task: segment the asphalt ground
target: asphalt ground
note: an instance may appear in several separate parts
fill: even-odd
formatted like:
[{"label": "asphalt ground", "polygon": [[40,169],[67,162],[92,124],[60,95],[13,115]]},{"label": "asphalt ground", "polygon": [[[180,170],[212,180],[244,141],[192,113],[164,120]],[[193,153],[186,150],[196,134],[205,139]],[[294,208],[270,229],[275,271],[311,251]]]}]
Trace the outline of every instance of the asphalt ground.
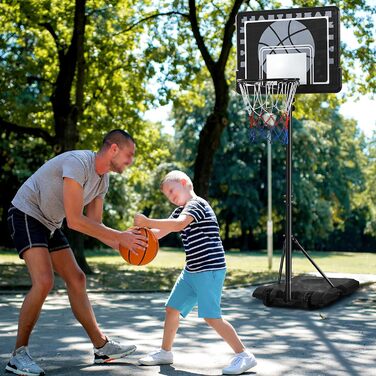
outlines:
[{"label": "asphalt ground", "polygon": [[[227,366],[232,355],[231,350],[203,320],[198,318],[195,311],[182,321],[174,345],[175,363],[169,366],[138,366],[137,359],[146,353],[160,347],[164,316],[164,304],[168,293],[89,293],[98,321],[103,331],[109,336],[122,342],[135,344],[139,348],[131,356],[106,365],[94,365],[92,346],[85,333],[72,314],[65,291],[59,291],[48,297],[30,341],[29,349],[34,358],[48,375],[182,375],[186,376],[207,375],[220,375],[223,367]],[[376,376],[376,275],[352,275],[347,277],[357,279],[362,285],[357,291],[327,307],[312,311],[299,309],[267,307],[259,300],[252,297],[254,286],[225,290],[222,298],[223,316],[233,324],[246,346],[254,353],[259,364],[246,374],[262,376],[322,376]],[[9,375],[3,371],[13,348],[17,327],[18,314],[25,292],[7,292],[0,293],[0,372]],[[327,274],[329,278],[343,275]]]}]

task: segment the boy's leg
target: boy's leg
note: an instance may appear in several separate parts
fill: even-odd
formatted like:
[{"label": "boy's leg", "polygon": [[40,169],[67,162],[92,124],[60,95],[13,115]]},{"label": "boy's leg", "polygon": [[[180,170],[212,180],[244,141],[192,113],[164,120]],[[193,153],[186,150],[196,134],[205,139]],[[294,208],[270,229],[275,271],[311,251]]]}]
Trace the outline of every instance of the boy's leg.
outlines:
[{"label": "boy's leg", "polygon": [[18,326],[18,330],[15,348],[18,349],[19,347],[28,345],[30,335],[39,317],[41,309],[46,298],[53,286],[54,280],[53,272],[49,253],[47,248],[39,247],[31,248],[23,253],[23,257],[27,266],[31,278],[32,286],[25,298],[20,310]]},{"label": "boy's leg", "polygon": [[243,344],[232,325],[221,317],[221,297],[225,273],[225,269],[209,272],[204,272],[198,275],[195,279],[195,284],[198,296],[198,309],[199,317],[204,318],[207,323],[216,330],[216,331],[230,346],[234,350],[235,355],[229,366],[223,369],[223,374],[240,374],[255,366],[257,362],[253,354],[246,350]]},{"label": "boy's leg", "polygon": [[173,364],[173,353],[171,351],[175,336],[179,326],[180,314],[184,317],[188,314],[196,303],[197,299],[194,292],[185,280],[184,270],[180,275],[174,286],[166,303],[166,311],[162,344],[161,349],[154,351],[139,359],[139,364],[146,365],[152,365]]},{"label": "boy's leg", "polygon": [[205,318],[205,321],[228,343],[235,353],[240,353],[245,351],[245,347],[233,327],[228,321],[221,318],[217,319]]},{"label": "boy's leg", "polygon": [[179,325],[179,320],[180,312],[177,310],[173,308],[167,306],[166,309],[165,321],[164,326],[164,330],[162,344],[161,348],[166,351],[171,351],[174,339],[178,329]]},{"label": "boy's leg", "polygon": [[245,347],[241,341],[232,325],[224,319],[217,319],[205,318],[205,320],[210,326],[214,328],[219,335],[227,342],[234,351],[235,355],[232,359],[229,365],[222,370],[222,373],[225,374],[238,375],[243,373],[257,365],[257,361],[253,354],[247,351]]},{"label": "boy's leg", "polygon": [[143,357],[138,360],[139,364],[144,365],[152,366],[153,365],[158,365],[173,364],[173,354],[171,350],[174,339],[179,326],[179,318],[180,312],[177,310],[166,305],[166,313],[164,327],[163,339],[161,349],[154,351]]},{"label": "boy's leg", "polygon": [[54,269],[62,278],[66,283],[69,300],[73,312],[76,318],[84,328],[95,347],[102,347],[106,342],[106,337],[99,328],[90,302],[86,290],[86,277],[85,275],[78,265],[70,248],[65,249],[50,253]]}]

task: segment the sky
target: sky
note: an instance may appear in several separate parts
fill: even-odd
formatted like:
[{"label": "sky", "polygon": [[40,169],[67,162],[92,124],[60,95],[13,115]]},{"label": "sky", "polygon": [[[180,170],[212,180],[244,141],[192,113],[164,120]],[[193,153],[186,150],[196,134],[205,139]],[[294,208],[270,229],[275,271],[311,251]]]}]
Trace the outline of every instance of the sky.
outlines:
[{"label": "sky", "polygon": [[373,101],[370,97],[364,96],[357,102],[351,99],[348,102],[341,106],[340,111],[341,115],[347,118],[352,118],[356,120],[360,129],[364,132],[367,137],[369,137],[372,135],[372,131],[376,131],[376,111],[372,110],[376,103],[374,98]]}]

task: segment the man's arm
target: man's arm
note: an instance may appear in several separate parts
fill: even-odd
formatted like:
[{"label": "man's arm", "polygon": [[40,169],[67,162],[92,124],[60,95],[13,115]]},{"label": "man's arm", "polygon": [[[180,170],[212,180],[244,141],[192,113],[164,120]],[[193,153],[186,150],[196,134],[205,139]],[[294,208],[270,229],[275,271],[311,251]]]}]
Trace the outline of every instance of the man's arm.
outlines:
[{"label": "man's arm", "polygon": [[106,244],[118,250],[121,244],[133,252],[140,248],[146,247],[146,239],[143,235],[128,231],[123,232],[107,227],[102,223],[103,205],[103,200],[98,198],[87,206],[87,215],[83,214],[84,205],[83,204],[83,189],[78,182],[69,178],[64,178],[64,182],[63,193],[65,213],[68,227],[72,229],[96,238]]},{"label": "man's arm", "polygon": [[[102,223],[103,215],[103,199],[100,197],[96,197],[93,201],[86,205],[85,210],[86,216],[90,219],[94,220],[95,222]],[[114,239],[110,239],[112,240],[108,241],[105,239],[98,239],[102,242],[112,248],[117,249],[118,249],[118,242]]]},{"label": "man's arm", "polygon": [[182,230],[190,224],[194,219],[194,218],[188,215],[181,215],[177,218],[159,219],[151,219],[142,214],[137,213],[135,216],[134,225],[142,227],[148,227],[152,229],[154,233],[157,237],[159,239],[163,237],[172,232],[178,232]]}]

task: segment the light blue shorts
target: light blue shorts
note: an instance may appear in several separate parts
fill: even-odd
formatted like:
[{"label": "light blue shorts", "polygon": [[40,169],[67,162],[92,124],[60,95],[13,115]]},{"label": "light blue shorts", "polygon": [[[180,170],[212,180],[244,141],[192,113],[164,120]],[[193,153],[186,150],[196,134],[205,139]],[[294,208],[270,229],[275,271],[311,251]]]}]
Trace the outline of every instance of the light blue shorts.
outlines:
[{"label": "light blue shorts", "polygon": [[182,271],[175,284],[165,305],[179,311],[182,317],[186,317],[197,304],[198,308],[198,317],[203,318],[221,318],[221,298],[224,281],[225,279],[226,269],[220,269],[220,270],[191,273],[184,270]]}]

